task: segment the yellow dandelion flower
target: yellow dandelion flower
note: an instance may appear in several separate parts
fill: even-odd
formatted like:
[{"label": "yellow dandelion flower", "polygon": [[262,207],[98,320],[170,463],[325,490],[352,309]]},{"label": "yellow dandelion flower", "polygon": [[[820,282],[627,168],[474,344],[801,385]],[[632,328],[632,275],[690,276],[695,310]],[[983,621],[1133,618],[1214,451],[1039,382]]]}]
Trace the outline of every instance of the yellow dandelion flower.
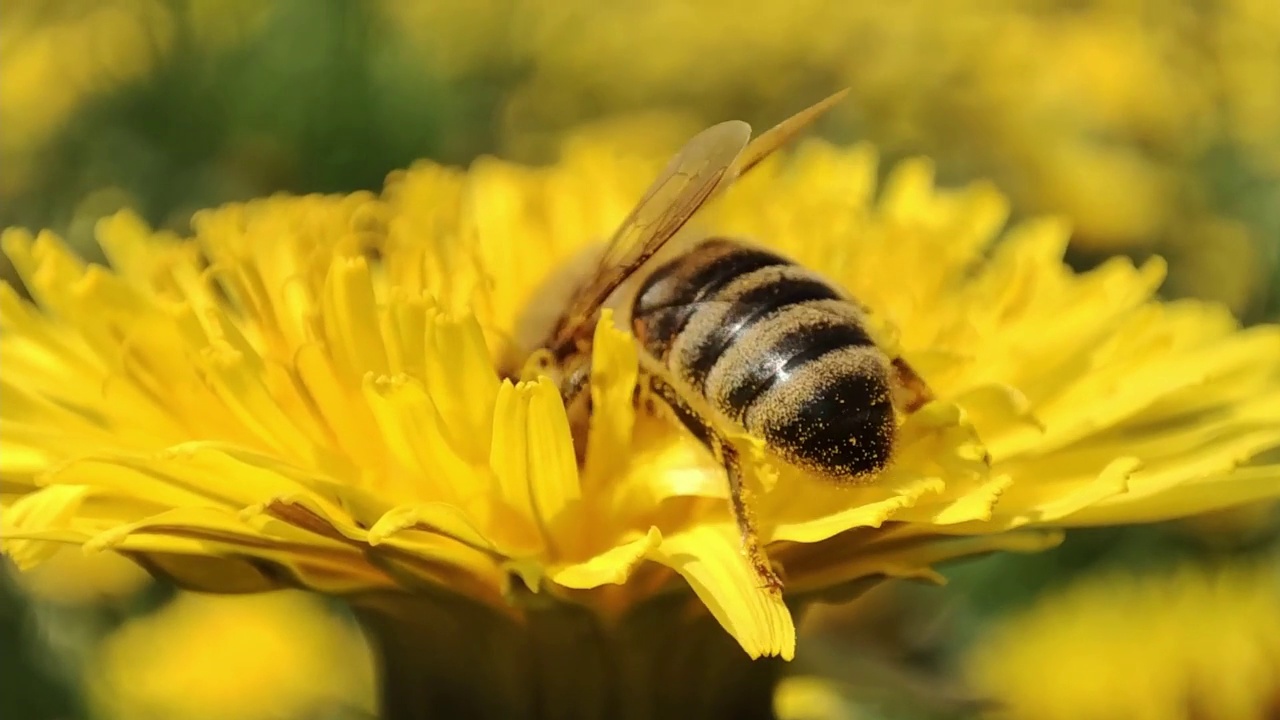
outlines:
[{"label": "yellow dandelion flower", "polygon": [[370,649],[358,629],[311,596],[294,590],[245,596],[182,594],[155,613],[132,621],[106,638],[88,665],[88,700],[95,716],[106,719],[181,718],[188,720],[281,720],[320,717],[375,717],[374,668]]},{"label": "yellow dandelion flower", "polygon": [[950,558],[1002,548],[1030,551],[1055,543],[1060,525],[1159,520],[1280,496],[1280,466],[1254,461],[1280,440],[1280,327],[1239,329],[1227,311],[1207,304],[1155,302],[1164,265],[1117,260],[1080,275],[1062,265],[1068,230],[1058,221],[1036,221],[1002,233],[1007,203],[985,183],[954,191],[934,188],[929,162],[906,162],[878,192],[874,151],[809,142],[788,162],[768,160],[695,220],[700,230],[750,237],[820,271],[874,309],[878,330],[925,376],[938,398],[903,421],[894,463],[872,483],[842,489],[775,464],[765,452],[750,456],[757,524],[788,584],[785,599],[761,587],[745,557],[727,503],[723,470],[686,431],[634,407],[638,354],[631,336],[605,319],[596,330],[591,388],[595,417],[579,464],[559,392],[547,379],[505,380],[497,370],[516,364],[520,320],[551,277],[618,223],[659,166],[597,139],[570,143],[560,164],[537,170],[486,158],[465,172],[426,163],[391,176],[382,194],[270,198],[199,213],[191,239],[151,231],[129,213],[101,222],[97,235],[112,267],[87,266],[50,233],[7,232],[3,244],[35,300],[27,304],[8,286],[0,291],[0,417],[6,551],[22,568],[33,566],[64,542],[123,553],[189,587],[227,593],[297,585],[349,598],[381,642],[385,702],[392,717],[469,708],[477,717],[558,712],[727,715],[768,706],[777,665],[749,659],[795,654],[794,610],[813,597],[849,595],[880,577],[937,578],[932,566]]},{"label": "yellow dandelion flower", "polygon": [[1280,706],[1280,575],[1275,556],[1257,565],[1214,570],[1190,567],[1162,575],[1141,577],[1111,573],[1087,580],[1041,601],[1027,611],[997,625],[968,656],[966,673],[975,689],[1001,705],[1000,718],[1048,720],[1084,718],[1142,720],[1191,717],[1218,720],[1272,719]]}]

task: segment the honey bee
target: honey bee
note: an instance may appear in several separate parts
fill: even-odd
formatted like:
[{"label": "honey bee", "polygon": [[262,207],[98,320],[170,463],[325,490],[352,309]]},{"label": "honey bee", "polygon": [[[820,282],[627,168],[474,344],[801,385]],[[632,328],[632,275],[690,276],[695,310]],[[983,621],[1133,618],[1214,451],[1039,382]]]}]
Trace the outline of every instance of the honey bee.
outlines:
[{"label": "honey bee", "polygon": [[590,413],[589,377],[593,335],[602,308],[626,285],[630,290],[619,315],[639,345],[640,390],[655,405],[670,412],[726,469],[732,513],[739,528],[743,550],[764,587],[780,593],[783,584],[764,553],[745,494],[742,463],[729,435],[738,431],[760,439],[777,459],[835,483],[851,484],[873,476],[884,468],[893,454],[898,412],[912,413],[932,397],[927,385],[901,357],[891,357],[871,338],[865,308],[818,275],[779,255],[736,239],[705,237],[671,259],[653,257],[706,204],[841,100],[847,90],[825,99],[750,141],[751,127],[743,121],[725,121],[696,134],[669,163],[610,238],[590,278],[577,286],[541,346],[548,373],[556,378],[572,423],[580,429]]}]

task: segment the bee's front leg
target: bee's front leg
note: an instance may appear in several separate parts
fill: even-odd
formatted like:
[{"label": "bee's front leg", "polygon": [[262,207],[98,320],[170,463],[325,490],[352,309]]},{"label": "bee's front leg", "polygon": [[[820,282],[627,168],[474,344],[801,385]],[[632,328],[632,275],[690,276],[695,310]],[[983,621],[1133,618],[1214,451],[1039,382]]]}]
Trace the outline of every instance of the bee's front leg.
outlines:
[{"label": "bee's front leg", "polygon": [[578,462],[582,464],[585,459],[592,406],[590,389],[591,357],[589,353],[578,353],[567,359],[559,379],[559,389],[570,426]]}]

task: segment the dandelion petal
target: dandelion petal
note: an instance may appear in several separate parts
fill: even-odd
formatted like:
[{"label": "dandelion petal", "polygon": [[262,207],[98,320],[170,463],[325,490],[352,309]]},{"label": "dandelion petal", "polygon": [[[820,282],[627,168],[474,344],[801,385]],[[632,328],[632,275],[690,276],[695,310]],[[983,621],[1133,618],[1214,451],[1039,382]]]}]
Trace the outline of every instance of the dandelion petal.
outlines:
[{"label": "dandelion petal", "polygon": [[736,527],[730,524],[701,525],[665,536],[658,548],[651,552],[650,557],[680,573],[719,622],[740,644],[751,657],[776,656],[789,660],[794,657],[796,637],[795,626],[789,610],[778,595],[761,586],[743,552]]}]

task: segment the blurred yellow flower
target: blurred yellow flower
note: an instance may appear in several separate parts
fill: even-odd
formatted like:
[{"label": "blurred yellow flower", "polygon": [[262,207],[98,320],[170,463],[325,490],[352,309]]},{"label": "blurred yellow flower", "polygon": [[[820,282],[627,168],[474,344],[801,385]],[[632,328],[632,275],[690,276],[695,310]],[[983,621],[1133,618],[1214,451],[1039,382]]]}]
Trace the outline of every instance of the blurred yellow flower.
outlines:
[{"label": "blurred yellow flower", "polygon": [[[604,321],[597,330],[592,388],[597,414],[580,467],[558,392],[545,378],[513,383],[496,369],[518,364],[517,325],[545,281],[618,222],[659,166],[655,158],[628,156],[600,133],[570,143],[560,164],[537,170],[485,158],[466,173],[426,163],[392,176],[381,195],[277,197],[200,213],[190,240],[150,231],[128,213],[101,223],[98,236],[113,268],[86,266],[49,233],[6,232],[3,246],[35,298],[34,306],[1,288],[0,478],[5,488],[6,551],[22,568],[36,565],[62,542],[122,552],[190,587],[227,592],[301,584],[396,618],[380,639],[450,678],[448,692],[461,693],[484,667],[514,688],[551,667],[538,658],[569,652],[538,624],[573,614],[610,627],[638,616],[670,633],[704,614],[688,604],[655,616],[646,610],[683,597],[686,584],[748,657],[794,655],[795,631],[790,607],[753,578],[728,511],[722,469],[686,434],[633,408],[637,355],[628,335]],[[874,309],[883,332],[924,375],[940,398],[904,421],[897,460],[874,484],[843,490],[755,457],[758,523],[787,579],[787,602],[846,593],[882,576],[936,578],[932,566],[949,558],[999,548],[1034,550],[1056,541],[1056,526],[1165,519],[1280,496],[1280,466],[1249,462],[1280,442],[1280,327],[1241,329],[1222,308],[1193,302],[1155,303],[1164,265],[1116,260],[1080,276],[1061,264],[1068,230],[1058,221],[1034,221],[1001,234],[1007,203],[989,185],[937,190],[927,161],[904,162],[877,193],[875,153],[811,142],[789,162],[766,162],[697,221],[705,229],[751,237],[823,272]],[[438,632],[414,645],[403,622]],[[653,660],[647,687],[660,683],[670,664]],[[421,692],[433,692],[421,673],[403,680]],[[499,663],[490,644],[515,643]],[[462,644],[455,625],[480,638]],[[433,609],[404,607],[416,597]],[[421,651],[447,642],[449,653]]]},{"label": "blurred yellow flower", "polygon": [[1253,566],[1218,569],[1187,567],[1168,574],[1143,576],[1113,573],[1092,578],[1040,601],[1027,611],[1002,622],[982,638],[965,663],[973,689],[1004,706],[993,718],[1046,720],[1167,720],[1177,718],[1202,718],[1206,720],[1267,720],[1280,710],[1280,560],[1274,556]]},{"label": "blurred yellow flower", "polygon": [[25,572],[12,572],[13,577],[19,587],[39,600],[66,605],[79,605],[127,600],[146,586],[151,578],[136,563],[120,555],[110,552],[87,554],[80,548],[69,545],[55,552],[48,560]]},{"label": "blurred yellow flower", "polygon": [[[407,32],[437,53],[460,26],[504,40],[493,44],[530,69],[528,82],[516,90],[508,105],[507,128],[517,137],[533,128],[578,121],[596,112],[623,111],[658,105],[696,109],[710,118],[745,109],[789,104],[818,83],[845,82],[853,87],[857,120],[877,143],[895,151],[922,152],[998,176],[1025,212],[1067,212],[1084,242],[1103,247],[1151,243],[1178,221],[1189,159],[1223,134],[1232,142],[1273,158],[1280,149],[1280,135],[1275,132],[1280,95],[1273,29],[1280,28],[1280,5],[1262,0],[1229,0],[1202,14],[1182,3],[1076,2],[1069,10],[1026,1],[952,3],[942,10],[929,1],[828,3],[821,0],[683,3],[673,0],[604,7],[588,2],[562,2],[554,6],[510,0],[502,5],[509,23],[460,17],[451,22],[405,24]],[[1118,186],[1129,202],[1113,202]],[[1107,173],[1080,171],[1081,163]]]},{"label": "blurred yellow flower", "polygon": [[774,700],[774,713],[781,720],[854,720],[858,716],[832,684],[821,679],[804,676],[784,679],[779,685]]},{"label": "blurred yellow flower", "polygon": [[97,717],[113,720],[141,720],[145,718],[181,718],[185,720],[307,720],[318,717],[371,718],[375,715],[374,668],[369,647],[356,626],[327,609],[317,598],[294,590],[246,596],[213,596],[184,593],[154,614],[132,621],[106,638],[88,667],[89,702]]},{"label": "blurred yellow flower", "polygon": [[[1071,220],[1073,248],[1091,253],[1160,251],[1172,260],[1173,290],[1228,302],[1238,314],[1258,309],[1259,264],[1237,264],[1206,279],[1200,267],[1218,256],[1218,246],[1201,230],[1246,219],[1244,242],[1227,248],[1233,257],[1260,252],[1274,233],[1266,220],[1240,208],[1242,195],[1268,193],[1275,199],[1280,183],[1280,48],[1280,4],[1269,0],[1225,0],[1202,7],[1171,1],[1088,0],[1065,5],[1024,0],[949,3],[915,0],[891,3],[764,0],[601,4],[585,0],[548,3],[502,0],[472,6],[462,2],[395,2],[382,5],[404,30],[402,42],[451,74],[488,76],[498,67],[525,77],[503,100],[503,152],[521,158],[545,158],[559,130],[595,117],[658,108],[689,113],[708,122],[734,116],[765,122],[760,110],[792,106],[836,83],[852,87],[852,102],[838,123],[893,154],[927,154],[951,177],[991,177],[1008,193],[1019,215],[1062,214]],[[1267,208],[1266,197],[1247,201]]]}]

